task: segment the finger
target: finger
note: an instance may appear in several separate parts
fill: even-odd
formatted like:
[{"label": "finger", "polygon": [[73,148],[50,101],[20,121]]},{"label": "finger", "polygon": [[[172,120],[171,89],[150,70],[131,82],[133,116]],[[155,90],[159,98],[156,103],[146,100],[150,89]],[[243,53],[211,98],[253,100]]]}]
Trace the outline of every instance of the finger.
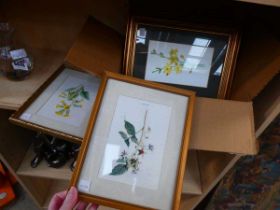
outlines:
[{"label": "finger", "polygon": [[62,192],[56,193],[52,198],[49,205],[48,210],[58,210],[62,204],[64,199],[65,199],[67,192],[68,191],[64,191]]},{"label": "finger", "polygon": [[91,203],[90,203],[88,207],[87,206],[87,210],[97,210],[99,206],[99,205]]},{"label": "finger", "polygon": [[60,209],[61,210],[72,210],[75,206],[78,201],[78,193],[76,188],[75,187],[71,187],[67,194],[65,199]]},{"label": "finger", "polygon": [[86,208],[88,204],[88,203],[81,201],[79,201],[75,208],[75,210],[82,210],[86,209]]}]

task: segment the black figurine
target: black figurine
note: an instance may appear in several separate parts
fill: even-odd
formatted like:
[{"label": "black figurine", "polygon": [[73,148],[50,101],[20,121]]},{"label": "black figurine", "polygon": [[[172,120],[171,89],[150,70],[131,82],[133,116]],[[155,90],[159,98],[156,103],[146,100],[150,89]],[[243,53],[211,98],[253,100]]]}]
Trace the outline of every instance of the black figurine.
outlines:
[{"label": "black figurine", "polygon": [[40,133],[38,133],[35,138],[34,141],[33,145],[33,149],[36,155],[35,156],[31,162],[31,167],[35,168],[44,158],[48,164],[49,167],[58,168],[64,166],[69,159],[74,158],[74,160],[70,167],[72,171],[72,169],[78,153],[79,151],[80,145],[78,145],[53,137]]}]

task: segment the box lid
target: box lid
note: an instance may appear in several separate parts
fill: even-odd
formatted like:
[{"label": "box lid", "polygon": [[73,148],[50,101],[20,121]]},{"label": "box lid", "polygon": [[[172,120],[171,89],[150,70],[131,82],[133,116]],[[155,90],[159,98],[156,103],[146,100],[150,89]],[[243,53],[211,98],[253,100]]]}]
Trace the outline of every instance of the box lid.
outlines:
[{"label": "box lid", "polygon": [[81,32],[72,46],[67,55],[64,62],[80,68],[84,70],[98,74],[102,74],[102,72],[107,71],[119,72],[121,68],[121,63],[123,52],[123,43],[124,41],[121,35],[109,27],[98,21],[92,17],[90,17],[83,28]]},{"label": "box lid", "polygon": [[204,150],[246,154],[256,154],[258,150],[258,145],[255,136],[253,111],[252,102],[243,102],[227,100],[205,98],[201,97],[197,97],[194,110],[193,119],[192,130],[190,142],[190,149]]},{"label": "box lid", "polygon": [[[190,145],[190,149],[225,152],[247,154],[255,154],[258,150],[257,143],[254,132],[253,108],[251,102],[241,102],[225,100],[198,97],[195,106],[192,130]],[[120,72],[123,50],[122,44],[124,40],[122,40],[121,35],[112,29],[92,18],[90,18],[70,50],[66,58],[65,62],[85,70],[99,74],[106,70]]]}]

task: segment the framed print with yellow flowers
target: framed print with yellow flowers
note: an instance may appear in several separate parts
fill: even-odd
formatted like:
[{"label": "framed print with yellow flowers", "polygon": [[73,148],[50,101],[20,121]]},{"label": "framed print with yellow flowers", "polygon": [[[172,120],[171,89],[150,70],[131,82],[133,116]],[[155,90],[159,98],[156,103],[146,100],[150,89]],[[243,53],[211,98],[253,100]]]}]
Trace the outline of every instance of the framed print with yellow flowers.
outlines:
[{"label": "framed print with yellow flowers", "polygon": [[10,118],[11,122],[20,126],[67,140],[77,143],[81,143],[84,136],[89,119],[89,115],[99,87],[100,79],[98,76],[89,74],[75,67],[63,65],[37,90],[34,93]]},{"label": "framed print with yellow flowers", "polygon": [[205,25],[189,24],[162,20],[134,17],[129,22],[127,34],[124,64],[125,74],[151,81],[172,85],[177,87],[196,91],[198,96],[217,98],[227,98],[230,88],[235,63],[239,46],[240,38],[239,32],[235,28],[220,27]]}]

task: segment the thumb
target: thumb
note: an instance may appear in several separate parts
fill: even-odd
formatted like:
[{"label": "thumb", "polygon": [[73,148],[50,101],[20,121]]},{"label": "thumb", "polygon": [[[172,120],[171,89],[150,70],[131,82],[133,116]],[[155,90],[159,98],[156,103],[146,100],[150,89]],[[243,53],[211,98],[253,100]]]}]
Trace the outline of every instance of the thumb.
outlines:
[{"label": "thumb", "polygon": [[60,209],[61,210],[72,210],[75,206],[78,201],[78,193],[76,188],[72,186],[68,192],[64,201]]}]

